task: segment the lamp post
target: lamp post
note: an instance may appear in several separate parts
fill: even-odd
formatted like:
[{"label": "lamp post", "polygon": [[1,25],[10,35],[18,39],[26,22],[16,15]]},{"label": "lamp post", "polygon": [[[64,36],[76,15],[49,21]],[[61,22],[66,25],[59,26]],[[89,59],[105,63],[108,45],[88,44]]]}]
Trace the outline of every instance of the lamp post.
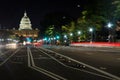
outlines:
[{"label": "lamp post", "polygon": [[73,33],[70,33],[70,36],[73,36]]},{"label": "lamp post", "polygon": [[64,45],[66,46],[67,45],[67,41],[68,37],[65,33],[64,38]]},{"label": "lamp post", "polygon": [[107,25],[107,26],[109,30],[108,38],[108,42],[114,41],[113,40],[113,32],[111,31],[112,29],[113,24],[109,22]]},{"label": "lamp post", "polygon": [[67,35],[64,35],[64,41],[66,44],[67,40]]},{"label": "lamp post", "polygon": [[64,38],[67,39],[67,35],[64,35]]},{"label": "lamp post", "polygon": [[82,34],[81,33],[81,31],[78,31],[78,35]]},{"label": "lamp post", "polygon": [[59,40],[60,38],[61,37],[57,35],[56,38],[57,39]]},{"label": "lamp post", "polygon": [[60,43],[60,39],[59,41],[60,37],[60,36],[57,35],[56,38],[56,44],[59,45]]},{"label": "lamp post", "polygon": [[93,28],[89,28],[89,32],[91,33],[91,38],[90,42],[92,43],[93,39]]},{"label": "lamp post", "polygon": [[72,43],[73,37],[73,33],[70,33],[70,38],[69,39],[70,43]]},{"label": "lamp post", "polygon": [[107,28],[110,28],[114,25],[109,22],[107,26],[109,27]]},{"label": "lamp post", "polygon": [[82,41],[81,40],[80,38],[81,32],[81,31],[76,32],[78,33],[78,42]]}]

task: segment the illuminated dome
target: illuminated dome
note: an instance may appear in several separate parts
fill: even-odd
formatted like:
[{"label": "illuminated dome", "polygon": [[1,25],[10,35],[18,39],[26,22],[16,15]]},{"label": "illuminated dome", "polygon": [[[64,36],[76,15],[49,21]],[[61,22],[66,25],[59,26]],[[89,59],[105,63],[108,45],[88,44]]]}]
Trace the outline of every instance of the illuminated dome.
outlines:
[{"label": "illuminated dome", "polygon": [[22,18],[20,22],[20,25],[19,30],[24,30],[22,29],[27,30],[32,30],[32,29],[31,25],[32,27],[31,22],[28,16],[27,17],[27,13],[25,12],[23,17]]}]

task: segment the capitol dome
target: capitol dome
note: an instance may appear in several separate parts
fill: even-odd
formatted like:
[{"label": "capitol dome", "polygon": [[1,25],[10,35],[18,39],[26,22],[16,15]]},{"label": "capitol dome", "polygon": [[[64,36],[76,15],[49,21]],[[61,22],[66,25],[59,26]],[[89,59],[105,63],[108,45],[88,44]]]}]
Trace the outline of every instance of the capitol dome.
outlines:
[{"label": "capitol dome", "polygon": [[27,17],[27,13],[25,12],[23,17],[22,18],[20,22],[20,25],[19,30],[32,30],[32,27],[30,26],[32,26],[31,23],[31,22],[28,16]]}]

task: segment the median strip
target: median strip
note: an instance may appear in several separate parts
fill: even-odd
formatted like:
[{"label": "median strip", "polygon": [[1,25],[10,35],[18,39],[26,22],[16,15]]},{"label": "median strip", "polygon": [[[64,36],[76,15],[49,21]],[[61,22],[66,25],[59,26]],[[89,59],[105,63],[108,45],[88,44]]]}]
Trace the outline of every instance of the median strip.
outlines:
[{"label": "median strip", "polygon": [[29,67],[35,70],[48,76],[56,80],[68,80],[58,75],[46,70],[39,67],[35,66],[34,60],[30,49],[31,48],[27,47],[28,61],[28,67]]}]

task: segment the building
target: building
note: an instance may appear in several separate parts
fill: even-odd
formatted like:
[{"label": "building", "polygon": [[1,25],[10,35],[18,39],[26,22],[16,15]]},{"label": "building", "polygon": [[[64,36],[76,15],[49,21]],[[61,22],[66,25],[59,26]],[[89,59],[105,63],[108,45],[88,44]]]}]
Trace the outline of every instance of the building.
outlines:
[{"label": "building", "polygon": [[26,12],[25,11],[24,15],[21,20],[19,25],[19,29],[17,31],[14,27],[12,31],[15,35],[19,36],[28,37],[32,37],[33,39],[38,37],[39,30],[36,28],[37,29],[32,29],[32,25],[30,20],[29,17],[28,17]]},{"label": "building", "polygon": [[19,41],[21,43],[26,42],[30,42],[30,44],[33,40],[36,41],[38,37],[39,31],[37,28],[35,29],[32,28],[32,25],[30,20],[29,17],[28,17],[26,12],[25,11],[24,15],[21,20],[19,25],[19,29],[14,29],[16,28],[10,29],[8,29],[0,28],[0,43],[4,44],[15,41]]},{"label": "building", "polygon": [[119,42],[120,42],[120,20],[117,21],[116,30],[116,41]]}]

